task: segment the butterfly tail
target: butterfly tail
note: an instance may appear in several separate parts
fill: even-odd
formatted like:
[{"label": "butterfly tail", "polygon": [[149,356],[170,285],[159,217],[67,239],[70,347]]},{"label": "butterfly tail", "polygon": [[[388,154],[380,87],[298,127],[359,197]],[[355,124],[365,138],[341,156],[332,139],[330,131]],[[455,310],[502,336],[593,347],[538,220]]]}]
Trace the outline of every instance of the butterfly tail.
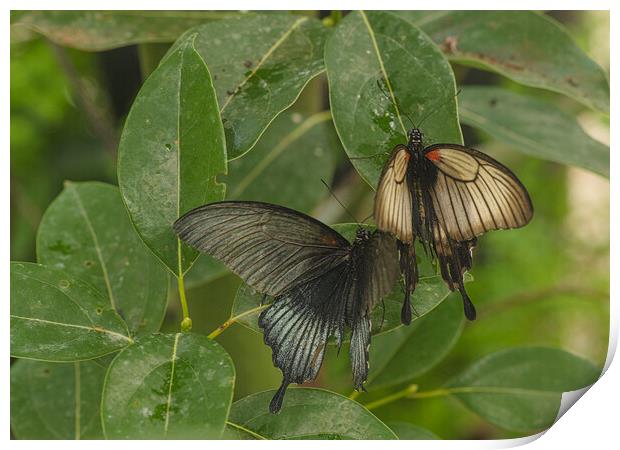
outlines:
[{"label": "butterfly tail", "polygon": [[271,414],[276,414],[280,411],[282,406],[285,393],[288,386],[290,383],[286,378],[282,381],[281,385],[272,399],[269,405],[269,410]]},{"label": "butterfly tail", "polygon": [[363,383],[367,380],[369,368],[368,357],[371,338],[371,321],[366,315],[362,315],[353,322],[350,346],[350,357],[353,375],[354,388],[357,390],[364,390]]},{"label": "butterfly tail", "polygon": [[400,269],[404,277],[405,289],[405,295],[403,305],[401,311],[401,322],[405,325],[409,325],[412,320],[411,294],[415,289],[418,281],[417,260],[416,262],[415,248],[413,244],[407,244],[400,241],[398,242]]},{"label": "butterfly tail", "polygon": [[467,319],[471,321],[475,320],[477,315],[476,310],[467,293],[461,281],[461,283],[459,287],[459,291],[462,297],[464,309],[464,313]]}]

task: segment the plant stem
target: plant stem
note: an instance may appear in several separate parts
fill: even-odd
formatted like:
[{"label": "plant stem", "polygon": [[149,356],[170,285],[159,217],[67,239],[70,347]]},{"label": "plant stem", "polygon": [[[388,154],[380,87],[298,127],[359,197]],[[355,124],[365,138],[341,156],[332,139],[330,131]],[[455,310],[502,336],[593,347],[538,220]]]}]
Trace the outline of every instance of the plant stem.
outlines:
[{"label": "plant stem", "polygon": [[384,405],[395,401],[413,394],[417,392],[418,388],[418,384],[411,384],[404,389],[386,397],[364,405],[369,410],[377,408]]},{"label": "plant stem", "polygon": [[257,433],[238,424],[228,421],[226,423],[227,425],[242,431],[248,434],[249,434],[257,439],[262,440],[266,440],[267,438]]},{"label": "plant stem", "polygon": [[190,331],[192,327],[192,322],[189,313],[185,291],[184,284],[184,277],[182,265],[182,258],[181,241],[177,239],[178,245],[178,287],[180,300],[182,308],[183,315],[183,319],[181,323],[181,331]]},{"label": "plant stem", "polygon": [[236,322],[240,319],[244,317],[263,310],[271,305],[261,305],[257,307],[246,311],[238,315],[231,317],[212,332],[207,336],[209,339],[213,339],[220,335],[224,331],[229,328],[232,324]]}]

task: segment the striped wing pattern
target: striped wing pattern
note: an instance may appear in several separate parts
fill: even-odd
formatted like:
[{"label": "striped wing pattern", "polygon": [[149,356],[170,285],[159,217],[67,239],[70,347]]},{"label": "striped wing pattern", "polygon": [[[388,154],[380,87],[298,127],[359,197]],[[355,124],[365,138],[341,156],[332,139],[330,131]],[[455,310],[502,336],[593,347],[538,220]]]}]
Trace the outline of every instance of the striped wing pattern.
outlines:
[{"label": "striped wing pattern", "polygon": [[410,157],[407,147],[399,145],[394,150],[382,173],[376,193],[374,207],[374,216],[378,229],[392,231],[401,242],[413,242],[412,198],[407,181],[407,173]]},{"label": "striped wing pattern", "polygon": [[399,272],[395,238],[386,233],[376,232],[369,239],[353,244],[351,258],[312,281],[294,288],[275,299],[271,307],[262,312],[259,318],[259,325],[264,331],[264,341],[272,348],[274,365],[282,370],[283,376],[282,384],[270,403],[270,411],[274,413],[280,410],[287,386],[291,383],[301,383],[315,379],[322,364],[326,343],[332,335],[340,346],[345,325],[352,328],[350,353],[355,389],[361,389],[368,376],[368,350],[370,343],[371,325],[369,315],[372,309],[384,295],[391,292],[399,276]]},{"label": "striped wing pattern", "polygon": [[259,326],[264,330],[264,342],[272,348],[273,364],[283,372],[282,384],[270,403],[270,412],[275,413],[280,410],[287,386],[291,383],[302,383],[315,379],[321,366],[324,356],[325,347],[330,336],[336,336],[337,342],[341,341],[344,329],[346,305],[352,293],[353,285],[353,277],[350,262],[344,262],[324,275],[303,285],[296,287],[275,299],[272,305],[259,315]]},{"label": "striped wing pattern", "polygon": [[348,322],[352,330],[350,349],[350,356],[355,390],[363,389],[363,384],[368,376],[369,365],[368,354],[370,345],[372,325],[370,319],[370,314],[372,310],[383,297],[392,292],[400,276],[397,242],[392,234],[376,231],[369,240],[359,245],[359,255],[354,255],[353,262],[356,266],[356,274],[357,282],[355,286],[356,292],[351,298],[351,303],[349,307]]},{"label": "striped wing pattern", "polygon": [[489,156],[475,150],[460,146],[449,146],[442,144],[425,149],[426,158],[438,168],[436,180],[429,187],[431,194],[434,211],[438,221],[450,238],[459,241],[468,241],[488,231],[522,227],[531,220],[533,213],[532,203],[526,189],[511,171]]},{"label": "striped wing pattern", "polygon": [[293,210],[275,205],[257,202],[240,202],[228,201],[214,203],[199,207],[189,212],[175,222],[174,229],[182,241],[220,260],[232,271],[238,275],[249,285],[260,292],[274,296],[322,275],[340,264],[349,257],[350,243],[331,228],[308,216]]}]

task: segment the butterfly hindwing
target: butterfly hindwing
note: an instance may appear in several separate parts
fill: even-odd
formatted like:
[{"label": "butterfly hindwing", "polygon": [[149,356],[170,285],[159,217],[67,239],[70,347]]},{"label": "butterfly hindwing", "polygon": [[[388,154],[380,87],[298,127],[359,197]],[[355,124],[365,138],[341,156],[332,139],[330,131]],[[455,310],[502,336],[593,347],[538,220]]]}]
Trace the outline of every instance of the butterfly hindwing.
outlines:
[{"label": "butterfly hindwing", "polygon": [[241,277],[246,283],[262,293],[275,296],[295,286],[317,277],[341,263],[348,255],[350,244],[344,237],[326,225],[306,215],[290,209],[266,203],[226,201],[205,205],[189,212],[175,222],[174,230],[184,242],[220,260],[232,271]]},{"label": "butterfly hindwing", "polygon": [[392,290],[399,276],[399,272],[395,238],[387,233],[375,232],[367,239],[357,241],[352,245],[350,258],[321,276],[305,284],[296,287],[276,298],[270,307],[259,315],[259,326],[263,329],[265,343],[271,347],[273,362],[283,373],[282,385],[270,403],[270,411],[276,413],[281,407],[286,388],[291,383],[301,383],[315,379],[321,366],[327,341],[333,336],[340,347],[345,325],[351,328],[350,356],[355,389],[361,389],[368,376],[368,351],[371,333],[370,313],[379,300]]},{"label": "butterfly hindwing", "polygon": [[438,221],[451,239],[458,241],[468,241],[488,231],[500,229],[517,228],[525,225],[531,220],[533,213],[532,204],[526,189],[510,170],[489,156],[475,150],[456,145],[440,144],[428,147],[423,151],[426,157],[437,169],[437,177],[426,187],[430,192],[434,211]]},{"label": "butterfly hindwing", "polygon": [[397,247],[397,242],[392,234],[377,231],[367,240],[360,243],[353,249],[356,281],[348,306],[347,321],[351,329],[350,357],[353,375],[354,389],[363,389],[363,384],[367,379],[369,367],[368,360],[368,354],[370,343],[371,327],[370,313],[383,297],[392,291],[400,275]]},{"label": "butterfly hindwing", "polygon": [[346,300],[350,297],[353,286],[353,279],[350,261],[345,261],[322,276],[292,289],[275,299],[271,306],[262,312],[259,317],[259,326],[264,330],[264,342],[272,348],[272,357],[274,365],[282,371],[283,375],[282,385],[272,400],[269,408],[272,413],[279,412],[286,388],[290,383],[302,383],[315,379],[321,366],[324,356],[325,347],[330,336],[335,336],[339,343],[342,338],[345,321]]}]

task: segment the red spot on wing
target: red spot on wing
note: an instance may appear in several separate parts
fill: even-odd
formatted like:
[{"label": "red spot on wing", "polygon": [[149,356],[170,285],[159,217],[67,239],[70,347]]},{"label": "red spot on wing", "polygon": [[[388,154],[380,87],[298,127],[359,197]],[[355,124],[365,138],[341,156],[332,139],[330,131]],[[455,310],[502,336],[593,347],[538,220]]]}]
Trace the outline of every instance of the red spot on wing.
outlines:
[{"label": "red spot on wing", "polygon": [[441,160],[441,156],[439,148],[435,150],[433,150],[425,154],[426,158],[432,161],[434,161],[436,162]]}]

